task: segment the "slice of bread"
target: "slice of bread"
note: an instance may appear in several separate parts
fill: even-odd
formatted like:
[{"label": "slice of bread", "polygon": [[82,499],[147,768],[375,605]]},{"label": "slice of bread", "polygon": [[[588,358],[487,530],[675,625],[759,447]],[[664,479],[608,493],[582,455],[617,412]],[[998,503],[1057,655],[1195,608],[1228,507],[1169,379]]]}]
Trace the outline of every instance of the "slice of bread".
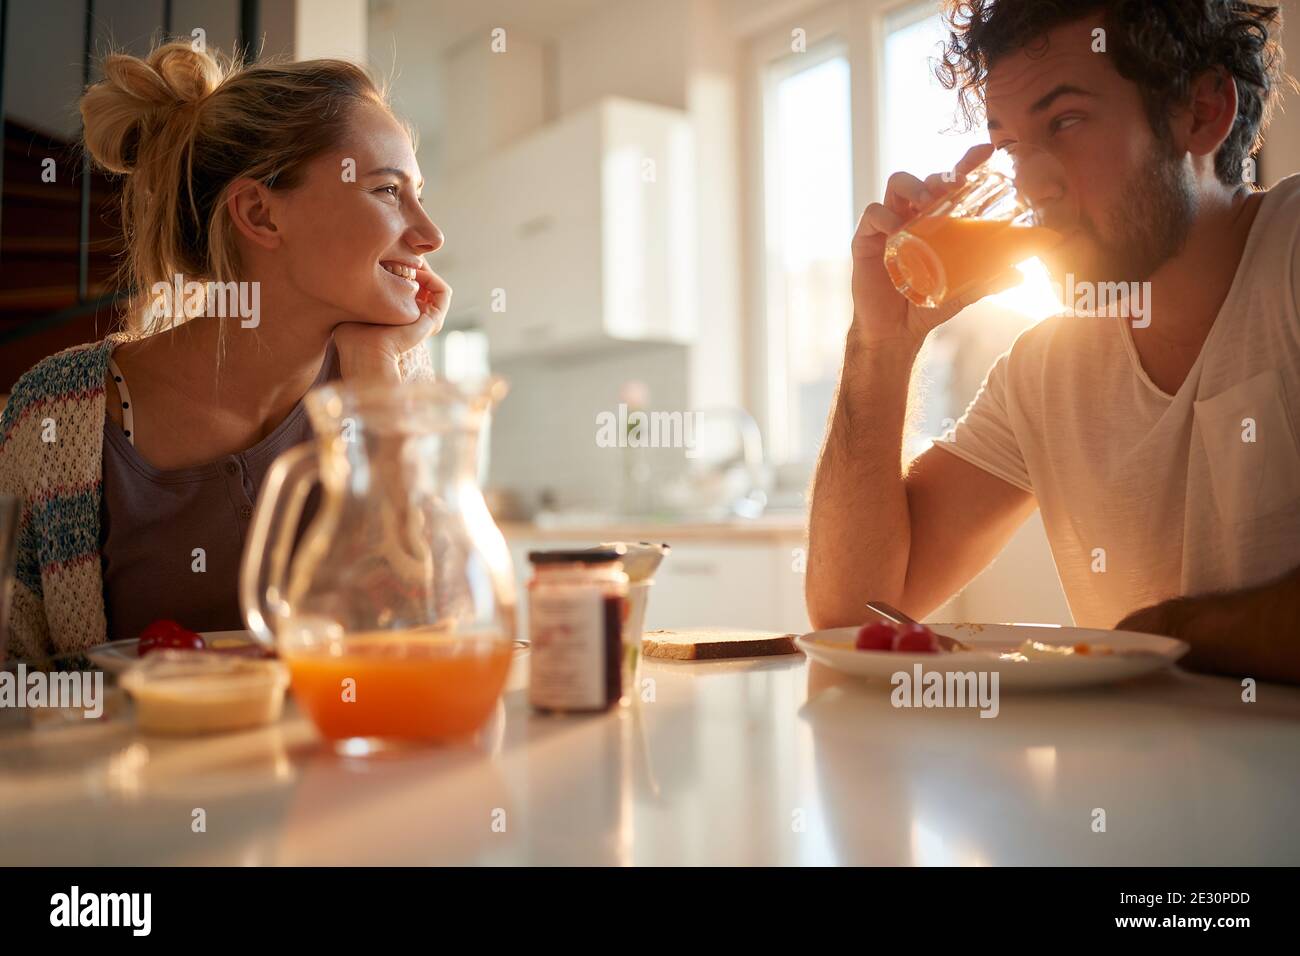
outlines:
[{"label": "slice of bread", "polygon": [[802,654],[794,643],[795,635],[776,632],[714,628],[692,628],[677,630],[659,630],[646,632],[642,640],[643,655],[647,658],[685,660],[704,660]]}]

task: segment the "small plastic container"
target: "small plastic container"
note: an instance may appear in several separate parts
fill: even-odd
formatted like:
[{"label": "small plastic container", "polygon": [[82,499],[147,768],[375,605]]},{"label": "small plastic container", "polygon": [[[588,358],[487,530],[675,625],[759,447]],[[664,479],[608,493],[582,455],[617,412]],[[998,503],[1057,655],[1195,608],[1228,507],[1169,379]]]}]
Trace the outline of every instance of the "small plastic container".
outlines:
[{"label": "small plastic container", "polygon": [[288,671],[279,661],[250,659],[200,651],[154,651],[124,673],[119,681],[135,702],[137,727],[145,733],[168,735],[191,735],[237,731],[267,725],[279,719],[289,681]]},{"label": "small plastic container", "polygon": [[624,688],[623,703],[628,704],[636,690],[636,680],[638,673],[646,612],[650,589],[654,583],[652,579],[629,582],[627,610],[623,628],[624,655]]}]

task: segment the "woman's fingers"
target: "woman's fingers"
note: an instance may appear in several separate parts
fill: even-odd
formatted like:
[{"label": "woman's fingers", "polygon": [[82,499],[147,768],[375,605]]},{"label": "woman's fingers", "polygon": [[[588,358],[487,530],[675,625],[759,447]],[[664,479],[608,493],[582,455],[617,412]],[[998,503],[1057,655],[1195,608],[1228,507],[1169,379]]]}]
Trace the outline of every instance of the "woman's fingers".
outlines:
[{"label": "woman's fingers", "polygon": [[422,259],[422,264],[416,275],[417,280],[425,290],[436,294],[442,292],[450,294],[451,289],[447,282],[438,275]]},{"label": "woman's fingers", "polygon": [[407,332],[407,347],[402,350],[406,351],[419,345],[424,339],[438,331],[442,322],[442,317],[425,312],[412,325],[403,327]]},{"label": "woman's fingers", "polygon": [[422,308],[422,315],[428,314],[434,321],[435,325],[431,334],[435,334],[441,328],[452,297],[452,290],[449,284],[424,263],[415,277],[422,287],[417,300]]},{"label": "woman's fingers", "polygon": [[378,335],[387,334],[391,336],[388,341],[394,355],[399,355],[419,345],[425,338],[437,332],[442,323],[442,316],[425,311],[415,321],[406,325],[390,327],[380,326],[372,327],[382,330]]}]

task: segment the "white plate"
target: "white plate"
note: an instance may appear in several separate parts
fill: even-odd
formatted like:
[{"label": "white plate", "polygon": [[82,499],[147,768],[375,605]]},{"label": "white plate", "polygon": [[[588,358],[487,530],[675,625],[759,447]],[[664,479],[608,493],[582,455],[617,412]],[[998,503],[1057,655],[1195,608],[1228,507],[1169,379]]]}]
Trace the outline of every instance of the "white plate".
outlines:
[{"label": "white plate", "polygon": [[[844,674],[888,680],[898,671],[913,672],[913,664],[921,663],[923,671],[974,671],[999,672],[999,687],[1032,688],[1064,688],[1106,684],[1132,678],[1171,666],[1189,650],[1182,640],[1140,633],[1030,624],[933,624],[931,630],[972,646],[972,651],[937,654],[917,654],[856,650],[854,644],[859,627],[847,627],[816,631],[796,638],[796,644],[811,658]],[[1104,644],[1116,651],[1110,655],[1079,655],[1041,660],[1010,660],[999,658],[1030,639],[1051,645]]]},{"label": "white plate", "polygon": [[[138,648],[139,638],[132,638],[107,643],[98,646],[85,653],[90,660],[104,671],[112,673],[120,673],[139,660]],[[223,647],[254,644],[258,643],[248,630],[231,630],[218,632],[200,632],[208,647]],[[527,642],[513,641],[516,657],[527,650]]]},{"label": "white plate", "polygon": [[[139,660],[138,648],[139,642],[138,637],[105,643],[86,652],[90,660],[104,671],[112,673],[120,673]],[[248,630],[231,630],[218,632],[200,632],[208,647],[218,647],[257,643]]]}]

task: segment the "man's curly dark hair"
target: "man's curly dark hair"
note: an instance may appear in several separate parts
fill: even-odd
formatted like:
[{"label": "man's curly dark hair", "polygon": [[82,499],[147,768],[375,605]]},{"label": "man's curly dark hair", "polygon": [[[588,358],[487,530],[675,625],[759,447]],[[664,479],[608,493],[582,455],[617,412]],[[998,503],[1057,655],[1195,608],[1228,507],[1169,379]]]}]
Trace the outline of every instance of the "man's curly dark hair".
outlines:
[{"label": "man's curly dark hair", "polygon": [[1101,12],[1107,50],[1121,76],[1138,85],[1154,133],[1167,140],[1171,110],[1187,102],[1194,79],[1208,70],[1222,67],[1235,80],[1239,107],[1233,127],[1214,158],[1218,180],[1229,185],[1241,183],[1245,158],[1258,150],[1272,111],[1275,86],[1288,79],[1282,70],[1281,17],[1279,7],[1235,0],[944,0],[943,15],[950,32],[934,71],[945,88],[958,90],[960,110],[968,126],[978,125],[984,113],[984,89],[989,68],[1008,53],[1045,47],[1045,34],[1059,26]]}]

